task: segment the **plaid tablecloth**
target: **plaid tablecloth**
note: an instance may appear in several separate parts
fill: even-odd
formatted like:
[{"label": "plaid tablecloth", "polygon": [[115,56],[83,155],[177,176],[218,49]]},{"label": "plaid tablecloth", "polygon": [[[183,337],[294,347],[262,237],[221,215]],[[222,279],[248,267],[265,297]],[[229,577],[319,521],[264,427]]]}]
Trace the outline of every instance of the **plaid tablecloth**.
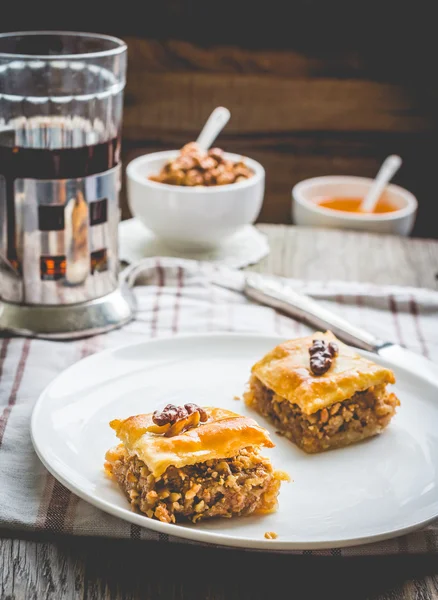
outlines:
[{"label": "plaid tablecloth", "polygon": [[[188,542],[132,525],[102,512],[73,495],[48,473],[35,455],[29,433],[29,426],[32,409],[41,391],[60,372],[78,360],[100,350],[162,335],[216,331],[262,332],[294,337],[306,334],[309,330],[306,326],[263,306],[250,303],[240,294],[209,284],[210,265],[180,260],[163,258],[151,259],[143,264],[142,274],[135,287],[138,309],[137,319],[119,331],[75,342],[54,342],[32,339],[0,338],[0,528],[42,530],[70,534],[158,540],[184,543]],[[296,288],[318,299],[333,310],[384,339],[396,341],[438,362],[438,293],[426,290],[336,282],[326,283],[294,281]],[[340,550],[311,552],[317,554],[355,555],[360,554],[429,553],[438,551],[438,520],[425,529],[406,536],[380,543]]]}]

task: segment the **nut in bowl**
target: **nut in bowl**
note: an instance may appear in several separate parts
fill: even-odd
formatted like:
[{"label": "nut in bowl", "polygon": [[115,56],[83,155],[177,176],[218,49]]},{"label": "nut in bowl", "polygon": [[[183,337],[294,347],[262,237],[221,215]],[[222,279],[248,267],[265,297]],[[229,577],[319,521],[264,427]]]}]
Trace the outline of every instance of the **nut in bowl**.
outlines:
[{"label": "nut in bowl", "polygon": [[292,217],[295,225],[314,227],[322,227],[368,231],[377,233],[407,236],[412,232],[415,221],[418,204],[415,196],[405,189],[399,186],[391,184],[387,186],[377,206],[377,211],[370,213],[363,213],[358,210],[359,200],[365,197],[373,182],[373,179],[351,176],[325,176],[305,180],[296,184],[292,190]]},{"label": "nut in bowl", "polygon": [[127,167],[128,200],[132,214],[171,247],[186,250],[214,248],[245,225],[252,224],[256,219],[263,203],[265,174],[263,166],[252,159],[214,149],[201,158],[203,165],[194,164],[189,144],[182,151],[174,150],[147,154],[134,159]]},{"label": "nut in bowl", "polygon": [[179,155],[165,164],[158,175],[151,175],[149,179],[156,182],[193,187],[206,186],[216,186],[232,184],[247,180],[254,175],[254,171],[246,164],[243,158],[238,162],[234,162],[226,158],[223,151],[219,148],[212,148],[204,151],[197,142],[190,142],[181,149]]}]

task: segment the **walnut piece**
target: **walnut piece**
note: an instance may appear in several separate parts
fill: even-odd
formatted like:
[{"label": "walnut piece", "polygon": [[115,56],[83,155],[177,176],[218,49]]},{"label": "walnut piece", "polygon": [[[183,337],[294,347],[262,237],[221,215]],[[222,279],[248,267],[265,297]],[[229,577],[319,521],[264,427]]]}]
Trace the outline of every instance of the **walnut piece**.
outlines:
[{"label": "walnut piece", "polygon": [[176,406],[172,404],[168,404],[161,410],[157,410],[153,413],[152,422],[161,429],[158,433],[164,433],[165,437],[170,437],[192,428],[198,426],[200,422],[206,422],[208,418],[206,411],[194,403],[188,403],[183,406]]},{"label": "walnut piece", "polygon": [[176,158],[164,165],[160,173],[149,177],[151,181],[173,185],[190,186],[210,186],[225,185],[246,180],[255,174],[242,160],[235,162],[225,159],[223,151],[219,148],[213,148],[206,152],[195,142],[190,142],[183,147]]},{"label": "walnut piece", "polygon": [[197,427],[200,421],[200,415],[198,411],[196,411],[191,414],[177,421],[173,424],[170,427],[165,433],[165,437],[171,437],[179,434],[187,430],[192,428]]},{"label": "walnut piece", "polygon": [[318,339],[313,341],[312,345],[309,349],[310,359],[310,368],[313,374],[318,376],[322,375],[328,371],[332,365],[333,359],[338,353],[338,346],[333,342],[328,343],[324,340]]}]

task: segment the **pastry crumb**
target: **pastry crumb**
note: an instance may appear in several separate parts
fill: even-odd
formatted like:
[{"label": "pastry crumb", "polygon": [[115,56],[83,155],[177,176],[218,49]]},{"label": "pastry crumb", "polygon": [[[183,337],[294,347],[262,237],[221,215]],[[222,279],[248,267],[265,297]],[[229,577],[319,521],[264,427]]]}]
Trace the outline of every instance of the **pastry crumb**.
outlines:
[{"label": "pastry crumb", "polygon": [[277,539],[278,535],[277,533],[273,532],[265,532],[264,536],[265,538],[270,540],[275,539]]},{"label": "pastry crumb", "polygon": [[241,400],[241,397],[237,395],[235,395],[234,394],[233,399],[237,401]]}]

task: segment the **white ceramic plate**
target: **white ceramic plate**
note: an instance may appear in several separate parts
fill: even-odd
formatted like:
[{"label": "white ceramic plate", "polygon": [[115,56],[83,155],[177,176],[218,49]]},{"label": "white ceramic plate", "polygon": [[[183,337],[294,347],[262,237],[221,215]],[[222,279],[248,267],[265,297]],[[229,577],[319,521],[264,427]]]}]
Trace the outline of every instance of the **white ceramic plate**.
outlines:
[{"label": "white ceramic plate", "polygon": [[[105,511],[131,522],[160,532],[203,542],[262,549],[315,549],[339,547],[386,539],[416,529],[438,515],[438,389],[398,369],[396,389],[402,404],[387,431],[380,436],[348,448],[317,455],[306,455],[287,440],[275,434],[275,429],[233,397],[242,393],[252,364],[282,340],[278,337],[229,334],[213,334],[167,338],[105,351],[80,361],[58,376],[40,397],[34,410],[31,427],[34,446],[41,460],[52,474],[74,493]],[[151,411],[169,402],[220,406],[254,417],[269,429],[276,448],[265,451],[276,467],[288,471],[295,482],[282,485],[279,510],[270,516],[209,520],[196,525],[169,525],[132,512],[124,496],[103,473],[104,452],[116,443],[116,437],[108,425],[109,420]],[[263,534],[272,530],[278,534],[277,540],[266,540]]]}]

